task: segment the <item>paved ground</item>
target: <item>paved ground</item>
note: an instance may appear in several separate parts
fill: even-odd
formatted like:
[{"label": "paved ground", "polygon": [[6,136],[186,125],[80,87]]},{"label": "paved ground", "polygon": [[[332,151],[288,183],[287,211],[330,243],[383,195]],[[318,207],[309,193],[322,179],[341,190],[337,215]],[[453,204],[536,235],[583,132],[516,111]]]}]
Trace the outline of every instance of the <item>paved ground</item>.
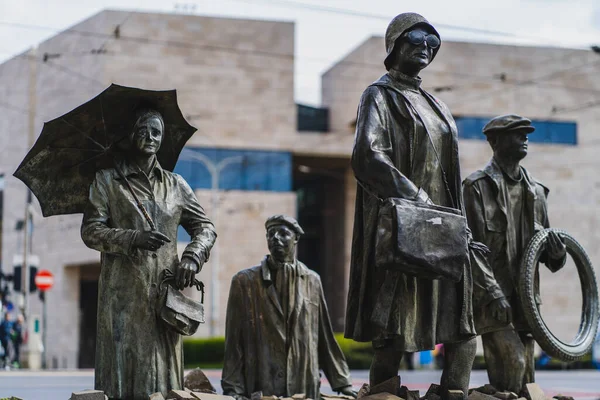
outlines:
[{"label": "paved ground", "polygon": [[[67,400],[72,392],[93,387],[93,370],[79,370],[75,371],[58,371],[40,372],[18,371],[0,371],[0,398],[16,396],[26,400]],[[584,370],[586,371],[540,371],[536,373],[537,380],[547,394],[551,396],[560,393],[571,396],[578,400],[600,400],[600,371]],[[431,382],[438,382],[441,371],[402,371],[402,380],[409,388],[420,390],[423,394]],[[352,371],[353,383],[356,388],[360,387],[368,378],[368,371]],[[475,387],[487,383],[487,377],[484,371],[474,371],[471,380],[471,386]],[[206,372],[215,387],[220,388],[220,370],[207,370]],[[323,392],[330,392],[331,390],[326,380],[323,380]]]}]

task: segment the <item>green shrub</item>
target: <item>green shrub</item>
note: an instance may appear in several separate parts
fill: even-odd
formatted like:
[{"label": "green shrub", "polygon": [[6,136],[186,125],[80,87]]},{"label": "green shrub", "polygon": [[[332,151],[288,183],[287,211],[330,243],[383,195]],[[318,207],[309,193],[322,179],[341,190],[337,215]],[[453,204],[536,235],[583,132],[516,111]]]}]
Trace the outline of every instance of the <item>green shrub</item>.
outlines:
[{"label": "green shrub", "polygon": [[222,369],[224,357],[224,337],[214,337],[210,338],[187,338],[183,340],[184,362],[184,368],[194,368],[198,367],[203,368],[207,368]]},{"label": "green shrub", "polygon": [[345,339],[342,333],[335,334],[336,339],[339,344],[341,349],[345,356],[350,369],[369,369],[370,367],[373,354],[372,346],[370,342],[357,342],[351,339]]},{"label": "green shrub", "polygon": [[[208,368],[221,369],[223,365],[224,355],[224,337],[215,337],[211,338],[187,338],[183,340],[184,360],[185,368]],[[350,369],[369,369],[373,353],[372,347],[369,342],[363,343],[344,338],[342,333],[334,335],[337,341],[346,358],[348,365]]]}]

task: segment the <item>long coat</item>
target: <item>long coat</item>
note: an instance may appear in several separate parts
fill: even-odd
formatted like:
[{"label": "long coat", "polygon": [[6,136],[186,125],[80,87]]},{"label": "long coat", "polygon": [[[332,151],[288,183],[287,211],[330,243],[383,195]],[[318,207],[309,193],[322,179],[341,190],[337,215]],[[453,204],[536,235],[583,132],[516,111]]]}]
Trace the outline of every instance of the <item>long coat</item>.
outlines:
[{"label": "long coat", "polygon": [[[332,388],[336,389],[351,385],[349,370],[344,356],[334,336],[319,276],[297,260],[296,264],[297,272],[295,305],[289,316],[285,316],[277,295],[266,258],[260,265],[238,272],[232,279],[227,308],[226,322],[225,357],[222,375],[222,387],[225,395],[241,395],[249,398],[253,392],[262,391],[265,396],[271,395],[288,397],[302,392],[309,398],[318,399],[320,383],[319,368],[323,370]],[[287,325],[283,318],[288,318]]]},{"label": "long coat", "polygon": [[[521,231],[521,243],[517,243],[516,253],[511,254],[507,245],[509,241],[517,241],[511,236],[511,230],[507,228],[507,213],[511,212],[511,206],[508,202],[508,189],[503,173],[493,157],[483,170],[476,171],[464,180],[463,187],[466,215],[474,239],[485,244],[491,251],[488,257],[493,276],[500,290],[493,292],[474,290],[475,321],[478,334],[483,334],[508,327],[494,319],[488,306],[493,299],[504,296],[511,303],[513,319],[512,327],[518,330],[530,330],[524,316],[521,302],[518,298],[518,281],[520,274],[520,259],[525,248],[535,233],[549,226],[547,201],[548,189],[532,177],[525,168],[521,167],[524,187],[523,205],[525,222]],[[562,266],[566,260],[550,260],[543,254],[539,261],[546,263],[553,263],[555,268]],[[539,288],[539,277],[536,276],[536,292]],[[539,295],[536,302],[541,303]]]},{"label": "long coat", "polygon": [[[407,351],[418,351],[433,348],[436,343],[460,341],[471,337],[475,334],[471,306],[472,286],[470,265],[465,265],[462,282],[431,281],[415,278],[396,271],[376,269],[374,258],[374,242],[378,220],[379,202],[375,195],[380,198],[394,197],[414,199],[419,195],[419,187],[412,180],[435,156],[433,151],[427,150],[426,160],[414,160],[416,137],[427,138],[429,119],[438,118],[450,128],[449,145],[440,150],[449,161],[446,173],[449,189],[455,202],[454,207],[462,211],[462,197],[456,125],[447,107],[441,102],[419,87],[421,81],[391,71],[366,89],[361,98],[358,109],[355,143],[352,158],[352,167],[358,181],[352,247],[349,291],[347,305],[345,336],[358,341],[370,341],[391,338],[401,341],[396,345]],[[423,116],[409,98],[420,93],[430,104],[429,113]]]},{"label": "long coat", "polygon": [[157,162],[149,176],[127,163],[121,163],[121,169],[156,225],[157,229],[172,240],[156,251],[148,251],[131,247],[137,232],[150,229],[119,174],[113,169],[99,171],[90,189],[88,206],[84,214],[81,235],[87,246],[101,252],[101,273],[99,283],[97,338],[95,366],[95,387],[105,392],[109,398],[126,399],[147,399],[149,394],[161,391],[165,396],[170,389],[181,389],[183,382],[183,355],[180,335],[166,328],[157,318],[157,285],[160,273],[167,267],[174,271],[178,264],[177,245],[177,227],[181,224],[192,237],[183,255],[202,262],[207,260],[216,235],[213,227],[188,184],[179,175],[163,170]]}]

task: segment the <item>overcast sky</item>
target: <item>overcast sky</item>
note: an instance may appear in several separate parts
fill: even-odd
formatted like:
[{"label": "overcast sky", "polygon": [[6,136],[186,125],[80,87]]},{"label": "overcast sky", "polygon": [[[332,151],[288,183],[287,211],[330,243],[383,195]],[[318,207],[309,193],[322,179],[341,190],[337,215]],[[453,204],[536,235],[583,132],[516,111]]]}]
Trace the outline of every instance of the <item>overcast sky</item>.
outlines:
[{"label": "overcast sky", "polygon": [[[444,39],[581,48],[588,48],[594,44],[600,45],[600,0],[415,0],[411,1],[383,0],[202,0],[192,2],[161,0],[45,0],[0,0],[0,33],[4,39],[0,44],[0,62],[5,60],[39,43],[49,37],[104,9],[114,9],[167,12],[217,16],[294,21],[296,25],[296,58],[295,95],[298,102],[317,105],[320,101],[320,74],[371,35],[383,35],[388,22],[399,13],[409,11],[419,12],[434,24]],[[478,30],[500,32],[495,34],[479,32]],[[14,24],[28,25],[19,27]]]}]

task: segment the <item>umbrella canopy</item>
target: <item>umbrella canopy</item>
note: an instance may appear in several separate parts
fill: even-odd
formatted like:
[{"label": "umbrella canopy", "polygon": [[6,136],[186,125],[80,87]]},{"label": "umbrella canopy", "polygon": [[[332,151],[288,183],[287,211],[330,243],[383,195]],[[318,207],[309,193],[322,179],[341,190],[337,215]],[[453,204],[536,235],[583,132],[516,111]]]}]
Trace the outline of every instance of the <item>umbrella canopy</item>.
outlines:
[{"label": "umbrella canopy", "polygon": [[135,121],[136,111],[142,108],[153,109],[161,113],[165,126],[162,143],[157,155],[158,160],[162,168],[172,171],[183,147],[196,130],[185,119],[178,105],[176,90],[154,91],[128,87],[113,84],[99,95],[64,115],[44,124],[41,134],[14,174],[28,186],[38,199],[44,216],[79,213],[83,212],[88,198],[89,188],[98,170],[113,167],[115,158],[122,157],[126,152]]}]

